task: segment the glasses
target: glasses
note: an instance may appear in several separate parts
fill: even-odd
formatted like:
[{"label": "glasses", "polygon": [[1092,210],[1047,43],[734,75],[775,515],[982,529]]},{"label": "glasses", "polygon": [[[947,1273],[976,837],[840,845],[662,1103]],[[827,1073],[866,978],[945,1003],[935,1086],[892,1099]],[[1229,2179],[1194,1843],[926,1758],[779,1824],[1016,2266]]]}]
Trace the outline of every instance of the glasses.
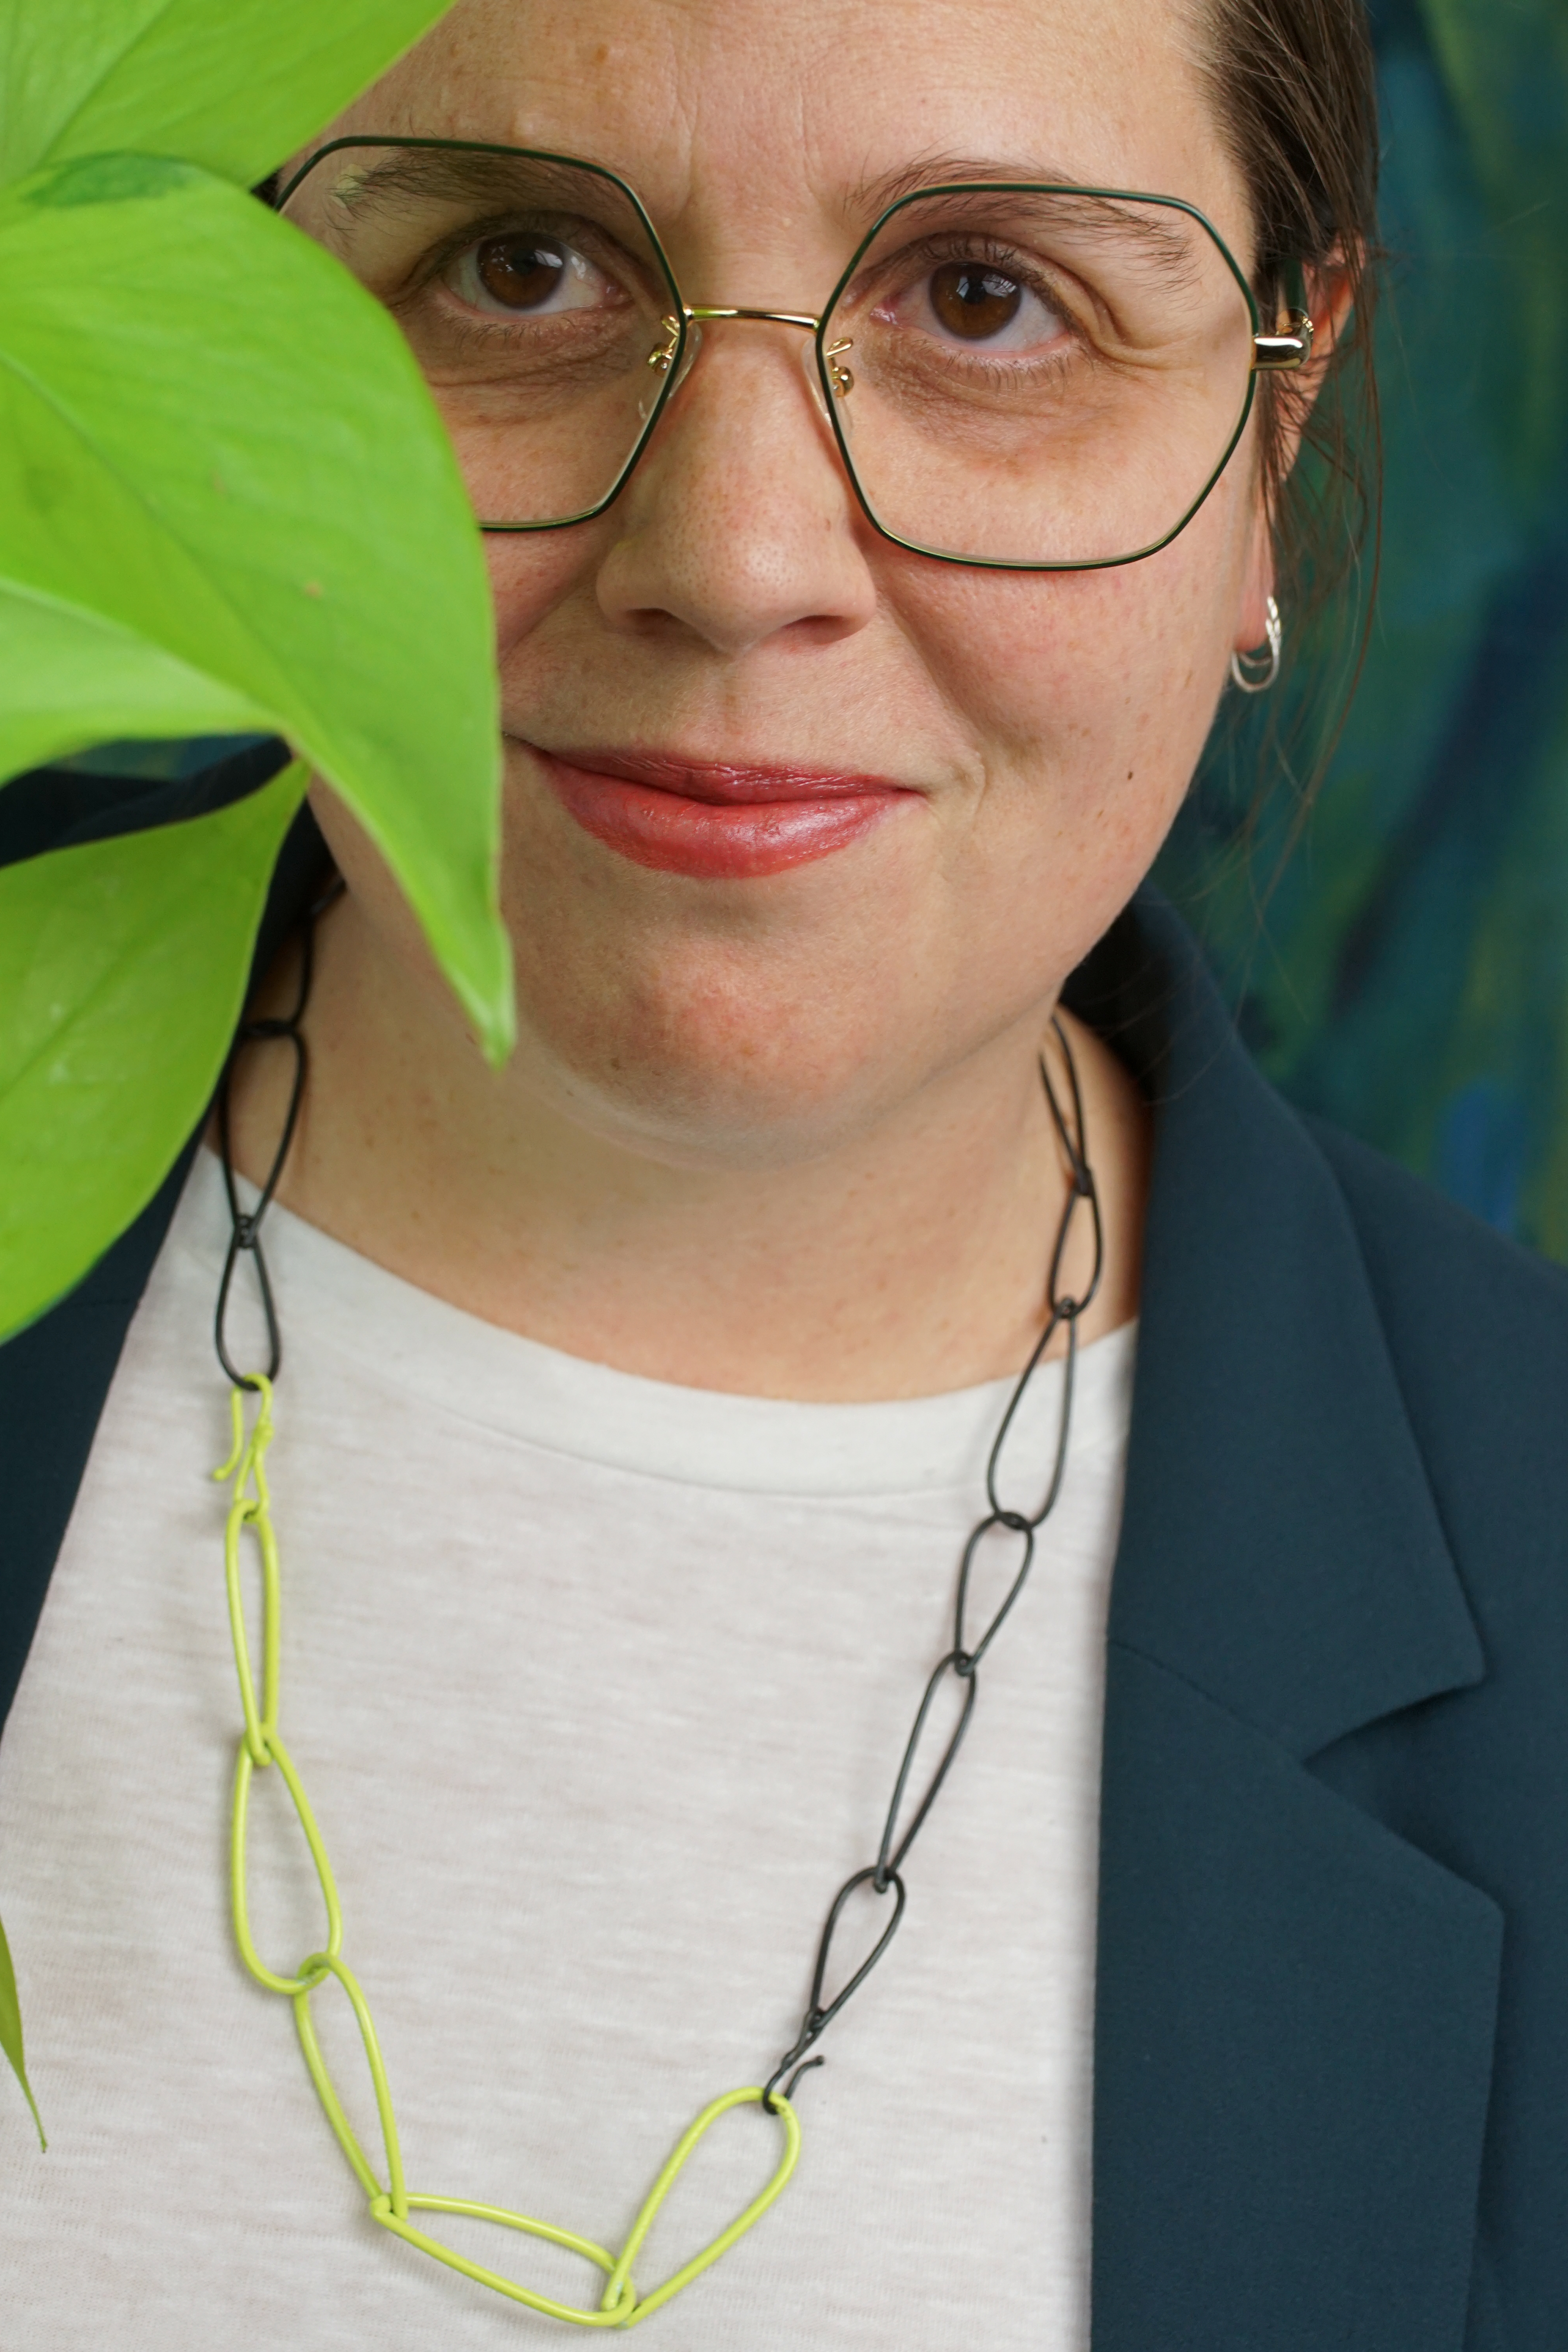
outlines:
[{"label": "glasses", "polygon": [[762,323],[800,331],[808,371],[858,499],[875,530],[901,547],[945,562],[1020,570],[1081,570],[1139,561],[1174,540],[1213,489],[1246,427],[1260,373],[1302,367],[1312,356],[1312,321],[1299,309],[1264,333],[1252,289],[1216,229],[1195,207],[1173,197],[1048,184],[969,183],[925,186],[888,205],[856,246],[820,315],[686,303],[646,209],[630,186],[605,167],[553,154],[466,142],[354,137],[325,145],[280,193],[277,206],[331,250],[389,310],[402,331],[446,423],[483,528],[493,532],[556,530],[601,514],[621,492],[714,322]]}]

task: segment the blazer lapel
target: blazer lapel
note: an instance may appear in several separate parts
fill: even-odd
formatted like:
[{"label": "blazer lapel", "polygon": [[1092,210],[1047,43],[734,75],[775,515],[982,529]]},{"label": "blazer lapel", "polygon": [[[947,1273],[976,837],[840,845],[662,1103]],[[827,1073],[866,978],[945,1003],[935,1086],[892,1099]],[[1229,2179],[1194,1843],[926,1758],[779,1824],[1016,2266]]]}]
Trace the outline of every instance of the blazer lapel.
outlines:
[{"label": "blazer lapel", "polygon": [[1104,1741],[1096,2047],[1093,2332],[1095,2352],[1456,2352],[1463,2342],[1502,1925],[1492,1900],[1330,1790],[1307,1769],[1312,1756],[1372,1721],[1481,1679],[1483,1657],[1398,1391],[1343,1196],[1307,1132],[1250,1068],[1180,926],[1146,898],[1075,982],[1072,1002],[1138,1066],[1156,1104],[1157,1137],[1124,1526],[1111,1603]]}]

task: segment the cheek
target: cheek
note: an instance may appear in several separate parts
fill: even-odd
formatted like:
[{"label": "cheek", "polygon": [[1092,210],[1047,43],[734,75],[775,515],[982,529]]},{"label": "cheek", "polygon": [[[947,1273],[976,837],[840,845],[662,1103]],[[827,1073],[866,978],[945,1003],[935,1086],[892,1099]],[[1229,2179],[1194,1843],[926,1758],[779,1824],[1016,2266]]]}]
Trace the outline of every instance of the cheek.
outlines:
[{"label": "cheek", "polygon": [[1105,752],[1130,731],[1154,740],[1174,717],[1186,737],[1207,726],[1232,642],[1242,567],[1234,510],[1217,495],[1176,541],[1155,555],[1119,568],[1051,574],[967,572],[927,566],[904,583],[903,606],[927,670],[964,717],[977,741],[1016,759],[1076,760],[1076,747]]},{"label": "cheek", "polygon": [[555,617],[566,617],[585,593],[591,597],[593,578],[612,529],[608,517],[595,523],[540,532],[486,533],[484,541],[496,616],[497,656],[504,682],[540,630]]},{"label": "cheek", "polygon": [[1200,756],[1225,680],[1245,571],[1248,501],[1222,486],[1183,534],[1157,555],[1119,569],[1061,574],[1000,574],[922,567],[904,583],[902,608],[927,674],[975,746],[986,782],[963,852],[974,861],[976,885],[1002,901],[1044,892],[1064,932],[1086,952],[1151,865]]}]

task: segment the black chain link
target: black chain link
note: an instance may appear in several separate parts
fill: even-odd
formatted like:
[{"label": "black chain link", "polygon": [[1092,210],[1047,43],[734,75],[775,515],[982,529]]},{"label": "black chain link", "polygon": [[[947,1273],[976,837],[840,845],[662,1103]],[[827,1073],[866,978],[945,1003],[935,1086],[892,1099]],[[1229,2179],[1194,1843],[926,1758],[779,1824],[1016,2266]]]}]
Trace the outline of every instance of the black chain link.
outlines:
[{"label": "black chain link", "polygon": [[[337,877],[307,910],[299,929],[300,962],[294,1005],[287,1015],[245,1021],[238,1028],[219,1084],[216,1099],[217,1124],[225,1183],[231,1220],[231,1234],[214,1312],[214,1345],[221,1367],[233,1385],[255,1391],[256,1378],[235,1368],[227,1348],[226,1319],[233,1280],[240,1255],[246,1253],[254,1263],[267,1338],[268,1358],[265,1377],[276,1381],[282,1360],[281,1335],[261,1236],[262,1221],[272,1201],[295,1136],[308,1071],[308,1048],[301,1026],[309,1001],[314,975],[315,930],[319,919],[343,892],[342,879]],[[241,1209],[232,1154],[230,1106],[233,1074],[241,1053],[253,1044],[287,1041],[294,1054],[294,1075],[284,1126],[269,1171],[254,1211]]]},{"label": "black chain link", "polygon": [[[1104,1263],[1103,1228],[1098,1192],[1086,1153],[1084,1109],[1073,1056],[1059,1020],[1051,1026],[1063,1057],[1071,1096],[1071,1123],[1064,1116],[1042,1055],[1039,1066],[1045,1096],[1069,1168],[1069,1188],[1049,1265],[1046,1324],[1013,1390],[988,1458],[986,1483],[988,1509],[974,1528],[963,1549],[956,1595],[952,1646],[934,1669],[921,1698],[894,1788],[875,1862],[851,1874],[832,1899],[819,1943],[810,1999],[797,2037],[766,2084],[762,2103],[772,2113],[774,2089],[788,2072],[784,2097],[790,2098],[800,2072],[824,2062],[806,2056],[886,1952],[904,1916],[907,1893],[900,1869],[942,1789],[972,1720],[978,1685],[977,1667],[1020,1595],[1034,1560],[1036,1535],[1061,1494],[1068,1451],[1075,1381],[1078,1321],[1099,1291]],[[998,1494],[1001,1458],[1022,1400],[1054,1336],[1065,1328],[1066,1341],[1061,1404],[1052,1467],[1044,1498],[1033,1514],[1009,1507]],[[845,1906],[857,1889],[868,1885],[879,1898],[894,1892],[894,1910],[869,1954],[833,1998],[824,2005],[823,1992],[833,1938]],[[965,1616],[975,1556],[985,1537],[1000,1528],[1021,1538],[1021,1557],[1009,1586],[981,1637],[970,1646],[966,1640]],[[906,1829],[899,1835],[901,1811],[931,1709],[945,1678],[950,1675],[966,1686],[961,1710],[929,1785]],[[1090,1280],[1080,1297],[1061,1291],[1061,1271],[1079,1203],[1088,1204],[1095,1249]]]}]

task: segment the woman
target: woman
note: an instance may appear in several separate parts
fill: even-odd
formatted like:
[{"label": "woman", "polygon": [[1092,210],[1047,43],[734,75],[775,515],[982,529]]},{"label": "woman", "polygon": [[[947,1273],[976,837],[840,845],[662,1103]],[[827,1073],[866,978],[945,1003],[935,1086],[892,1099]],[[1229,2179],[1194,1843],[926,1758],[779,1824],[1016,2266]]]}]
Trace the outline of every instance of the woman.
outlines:
[{"label": "woman", "polygon": [[[469,0],[282,178],[277,200],[393,306],[431,377],[490,538],[507,746],[506,905],[518,966],[519,1051],[486,1073],[370,846],[325,791],[315,812],[347,893],[315,921],[309,1081],[264,1236],[284,1351],[269,1469],[284,1596],[280,1727],[337,1871],[349,1967],[378,2029],[412,2188],[575,2232],[572,2247],[399,2200],[350,2012],[324,1978],[320,1897],[256,1715],[247,1905],[260,1984],[235,1947],[222,1853],[240,1710],[217,1580],[229,1407],[206,1348],[231,1226],[218,1160],[203,1152],[71,1302],[5,1353],[24,1528],[6,1630],[21,1678],[0,1767],[3,1885],[54,2147],[41,2163],[8,2126],[0,2265],[16,2343],[464,2347],[560,2338],[539,2297],[687,2347],[1266,2348],[1555,2347],[1568,2304],[1568,1919],[1563,1286],[1344,1138],[1305,1129],[1249,1070],[1177,924],[1139,889],[1227,690],[1276,674],[1290,461],[1353,304],[1375,178],[1364,32],[1354,0],[998,0],[980,12],[938,0],[577,0],[570,9]],[[294,1057],[276,1045],[238,1055],[226,1121],[240,1258],[289,1112]],[[313,2021],[371,2179],[345,2167],[266,1970]],[[660,2166],[691,2118],[738,2084],[635,2261],[617,2262]],[[654,2292],[761,2192],[800,2129],[800,2166],[776,2205],[664,2305]],[[270,1353],[241,1277],[218,1334],[242,1374]],[[258,1000],[287,1032],[301,981],[296,936]],[[887,1798],[927,1677],[933,1707],[893,1825]],[[275,941],[320,887],[307,858],[275,905]],[[903,1930],[831,2020],[824,2013],[908,1897]],[[967,1737],[926,1815],[920,1805],[956,1724]],[[811,1985],[825,1911],[844,1887],[836,1941]],[[1014,1381],[1050,1338],[995,1455]]]}]

